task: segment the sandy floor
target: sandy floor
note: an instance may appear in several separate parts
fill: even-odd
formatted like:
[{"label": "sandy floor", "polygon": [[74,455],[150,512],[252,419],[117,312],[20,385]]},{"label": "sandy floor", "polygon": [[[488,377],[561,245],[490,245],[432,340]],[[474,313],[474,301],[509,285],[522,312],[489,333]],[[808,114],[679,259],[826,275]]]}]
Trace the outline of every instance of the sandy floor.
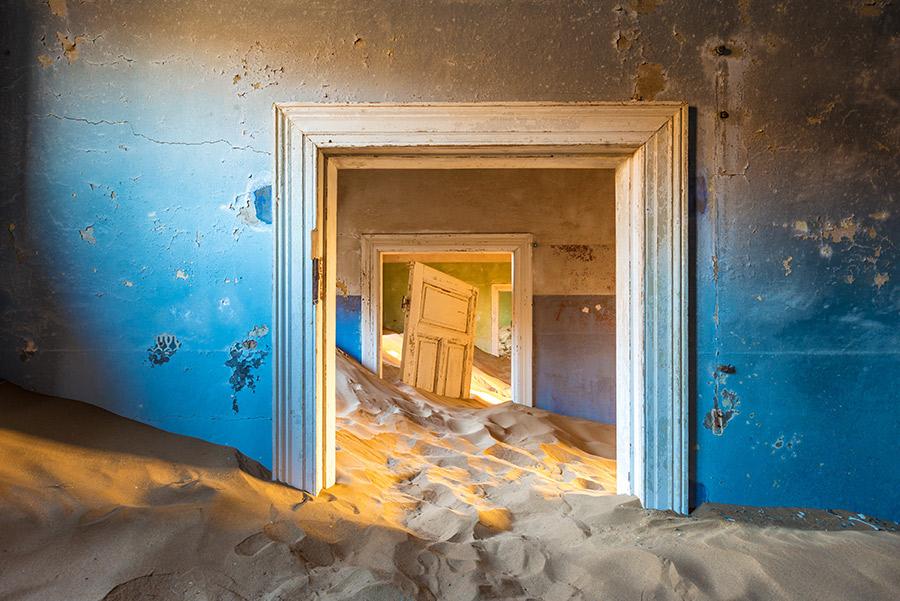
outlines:
[{"label": "sandy floor", "polygon": [[260,468],[231,449],[155,430],[84,404],[26,393],[5,383],[0,390],[0,600],[236,600],[321,599],[355,601],[515,599],[556,600],[751,599],[871,600],[900,598],[900,533],[873,529],[895,527],[842,512],[755,509],[706,505],[689,518],[642,510],[636,500],[607,493],[614,484],[612,428],[508,404],[487,406],[471,402],[446,403],[376,379],[347,359],[339,357],[339,483],[316,498],[265,480]]},{"label": "sandy floor", "polygon": [[[476,346],[474,350],[474,361],[471,378],[470,397],[484,402],[488,404],[498,404],[512,400],[512,390],[510,382],[511,361],[509,357],[497,357],[480,349]],[[387,333],[382,335],[382,353],[383,365],[388,369],[383,371],[383,376],[390,381],[401,382],[400,371],[403,343],[403,333]]]}]

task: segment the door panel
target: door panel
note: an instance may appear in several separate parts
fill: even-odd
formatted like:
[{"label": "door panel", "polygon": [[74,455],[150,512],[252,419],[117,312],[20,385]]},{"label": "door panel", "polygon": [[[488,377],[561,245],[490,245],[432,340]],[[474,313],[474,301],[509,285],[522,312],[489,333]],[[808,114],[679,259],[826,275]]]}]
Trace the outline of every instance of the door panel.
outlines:
[{"label": "door panel", "polygon": [[463,333],[467,332],[468,322],[469,298],[466,296],[458,295],[426,283],[424,287],[424,296],[420,320],[441,327],[445,327]]},{"label": "door panel", "polygon": [[463,398],[469,396],[474,342],[475,314],[478,288],[420,263],[413,263],[410,273],[408,292],[409,303],[406,312],[401,370],[403,381],[424,390],[456,398]]},{"label": "door panel", "polygon": [[415,381],[414,385],[418,388],[430,391],[435,390],[437,368],[439,357],[439,341],[423,338],[419,338],[416,350],[416,366]]},{"label": "door panel", "polygon": [[461,397],[463,393],[462,386],[462,380],[465,375],[465,370],[466,348],[461,345],[449,343],[447,345],[445,370],[444,379],[444,395],[447,396],[457,398]]}]

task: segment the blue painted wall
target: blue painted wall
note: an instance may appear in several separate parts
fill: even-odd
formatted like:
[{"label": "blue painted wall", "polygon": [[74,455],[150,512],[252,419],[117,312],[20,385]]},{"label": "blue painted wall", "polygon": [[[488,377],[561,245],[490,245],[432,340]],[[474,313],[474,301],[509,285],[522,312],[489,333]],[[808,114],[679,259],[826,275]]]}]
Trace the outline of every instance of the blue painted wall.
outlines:
[{"label": "blue painted wall", "polygon": [[361,297],[357,295],[338,295],[336,306],[336,346],[358,361],[361,361],[362,352],[361,329]]},{"label": "blue painted wall", "polygon": [[535,406],[566,415],[614,424],[616,420],[615,349],[615,297],[608,295],[543,295],[534,297],[533,314],[534,358],[534,384]]},{"label": "blue painted wall", "polygon": [[272,235],[264,200],[272,174],[272,102],[286,100],[341,102],[443,100],[685,100],[693,107],[691,173],[693,388],[691,459],[692,499],[723,502],[838,507],[900,519],[900,462],[896,461],[900,416],[900,300],[897,249],[900,239],[896,42],[898,3],[796,0],[779,3],[705,3],[699,20],[694,1],[573,3],[535,1],[507,4],[425,2],[414,11],[385,0],[292,2],[136,2],[10,2],[2,3],[0,175],[0,376],[42,392],[87,400],[166,429],[237,446],[266,464],[270,458],[271,356],[271,289]]}]

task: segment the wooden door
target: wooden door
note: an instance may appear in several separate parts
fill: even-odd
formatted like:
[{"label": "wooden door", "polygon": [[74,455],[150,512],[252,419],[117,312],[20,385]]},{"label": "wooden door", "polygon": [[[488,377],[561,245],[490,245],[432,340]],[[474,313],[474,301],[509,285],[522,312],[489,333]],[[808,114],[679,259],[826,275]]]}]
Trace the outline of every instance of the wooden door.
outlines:
[{"label": "wooden door", "polygon": [[419,389],[454,398],[465,398],[469,396],[473,361],[475,318],[478,290],[474,286],[420,263],[413,263],[410,272],[406,311],[401,369],[403,381]]}]

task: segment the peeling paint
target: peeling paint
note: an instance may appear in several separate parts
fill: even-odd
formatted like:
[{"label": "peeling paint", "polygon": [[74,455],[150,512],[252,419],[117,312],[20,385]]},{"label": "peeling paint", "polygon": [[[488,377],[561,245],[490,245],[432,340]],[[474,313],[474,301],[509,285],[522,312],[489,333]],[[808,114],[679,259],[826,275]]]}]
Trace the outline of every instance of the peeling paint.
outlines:
[{"label": "peeling paint", "polygon": [[187,272],[181,269],[177,269],[175,274],[175,278],[177,279],[184,280],[188,280],[190,276]]},{"label": "peeling paint", "polygon": [[25,339],[23,345],[19,349],[19,357],[22,362],[27,362],[38,352],[38,348],[34,340],[30,339]]},{"label": "peeling paint", "polygon": [[661,65],[657,63],[644,63],[638,66],[634,79],[634,92],[632,97],[634,100],[647,101],[652,101],[662,92],[666,89],[667,83],[667,78],[666,73]]},{"label": "peeling paint", "polygon": [[854,284],[861,275],[868,274],[868,279],[879,289],[890,281],[890,271],[896,261],[896,248],[890,237],[882,232],[885,222],[890,216],[889,211],[873,211],[867,217],[859,218],[853,215],[846,216],[836,220],[819,217],[807,220],[797,220],[784,226],[790,228],[794,238],[815,243],[819,256],[834,263],[831,269],[835,282],[839,281],[848,285]]},{"label": "peeling paint", "polygon": [[94,246],[97,242],[94,232],[94,225],[90,225],[79,231],[81,239],[90,244]]},{"label": "peeling paint", "polygon": [[80,49],[78,45],[80,44],[85,40],[85,36],[72,36],[71,39],[68,35],[58,31],[56,35],[63,52],[63,53],[69,64],[75,63],[78,59],[80,55]]},{"label": "peeling paint", "polygon": [[789,256],[782,261],[784,272],[784,276],[789,276],[792,272],[792,268],[791,264],[793,260],[793,256]]},{"label": "peeling paint", "polygon": [[181,346],[181,343],[175,335],[163,333],[156,336],[155,343],[147,349],[148,357],[148,361],[152,367],[159,366],[169,362]]},{"label": "peeling paint", "polygon": [[[263,229],[262,224],[272,224],[272,185],[264,185],[236,196],[228,208],[236,213],[238,220],[244,225],[260,231]],[[234,238],[239,239],[241,230],[236,230]]]},{"label": "peeling paint", "polygon": [[256,338],[260,338],[266,336],[269,332],[269,327],[264,324],[260,325],[257,325],[248,332],[248,336]]},{"label": "peeling paint", "polygon": [[729,423],[734,417],[740,414],[741,400],[734,391],[726,388],[728,376],[737,372],[733,365],[719,365],[714,374],[714,405],[704,417],[703,426],[717,436],[721,436]]},{"label": "peeling paint", "polygon": [[268,350],[260,349],[258,339],[268,334],[268,325],[256,326],[248,332],[248,337],[232,344],[228,352],[229,357],[225,362],[225,366],[231,369],[231,375],[229,379],[229,384],[232,390],[232,409],[234,413],[239,413],[238,393],[245,389],[255,392],[259,377],[256,373],[265,360],[268,354]]}]

